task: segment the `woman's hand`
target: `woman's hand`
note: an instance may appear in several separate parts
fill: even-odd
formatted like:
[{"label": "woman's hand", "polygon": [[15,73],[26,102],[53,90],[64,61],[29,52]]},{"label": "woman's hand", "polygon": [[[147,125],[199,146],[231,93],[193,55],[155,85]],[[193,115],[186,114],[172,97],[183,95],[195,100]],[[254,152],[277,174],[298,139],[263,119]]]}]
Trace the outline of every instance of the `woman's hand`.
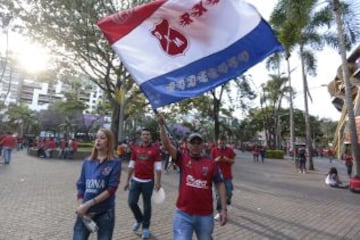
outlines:
[{"label": "woman's hand", "polygon": [[80,206],[76,209],[76,213],[80,215],[85,215],[89,209],[92,205],[91,206],[91,201],[91,200],[84,203],[80,204]]}]

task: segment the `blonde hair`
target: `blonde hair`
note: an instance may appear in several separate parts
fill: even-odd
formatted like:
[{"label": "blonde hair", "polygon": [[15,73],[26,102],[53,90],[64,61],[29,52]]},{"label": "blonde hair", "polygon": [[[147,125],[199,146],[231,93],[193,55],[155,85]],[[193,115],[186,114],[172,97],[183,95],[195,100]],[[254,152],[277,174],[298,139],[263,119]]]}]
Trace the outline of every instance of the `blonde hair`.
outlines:
[{"label": "blonde hair", "polygon": [[[97,131],[99,132],[103,132],[105,135],[107,139],[107,159],[113,159],[114,157],[113,146],[114,148],[114,136],[111,130],[105,128],[101,128]],[[94,146],[91,153],[89,157],[90,160],[93,160],[97,159],[98,155],[98,152],[95,146]]]}]

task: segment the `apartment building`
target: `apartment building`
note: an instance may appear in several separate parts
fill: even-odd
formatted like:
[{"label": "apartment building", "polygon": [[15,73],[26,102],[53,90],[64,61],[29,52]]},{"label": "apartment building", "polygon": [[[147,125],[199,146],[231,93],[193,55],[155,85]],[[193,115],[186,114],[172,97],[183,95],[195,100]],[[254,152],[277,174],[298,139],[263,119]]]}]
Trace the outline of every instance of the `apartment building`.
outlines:
[{"label": "apartment building", "polygon": [[[4,58],[0,58],[0,101],[8,105],[12,103],[23,103],[29,106],[30,109],[37,111],[47,109],[50,103],[56,100],[65,99],[65,93],[71,91],[71,87],[69,84],[65,84],[61,82],[52,83],[40,82],[29,78],[24,74],[22,73],[21,69],[9,64],[5,64]],[[85,80],[78,91],[78,99],[82,101],[86,104],[87,108],[83,113],[90,113],[94,111],[99,102],[102,98],[103,94],[102,90],[95,84],[88,81],[89,80]]]}]

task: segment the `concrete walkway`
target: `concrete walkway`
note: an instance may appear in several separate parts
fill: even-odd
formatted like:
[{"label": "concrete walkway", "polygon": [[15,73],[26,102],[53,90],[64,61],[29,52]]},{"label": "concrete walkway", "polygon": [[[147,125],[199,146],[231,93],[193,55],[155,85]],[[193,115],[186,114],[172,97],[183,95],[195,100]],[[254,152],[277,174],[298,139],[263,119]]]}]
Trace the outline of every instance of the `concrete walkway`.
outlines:
[{"label": "concrete walkway", "polygon": [[[229,214],[229,223],[222,227],[216,224],[214,235],[214,239],[219,240],[247,239],[251,240],[264,239],[281,239],[285,240],[306,239],[330,239],[355,240],[360,239],[360,194],[352,194],[349,190],[328,188],[324,183],[325,174],[332,165],[338,168],[342,179],[346,180],[345,168],[341,162],[335,160],[331,165],[327,159],[314,158],[315,171],[304,174],[297,173],[291,160],[280,160],[266,159],[264,164],[253,162],[250,153],[237,152],[237,159],[234,168],[234,187],[233,207]],[[28,156],[25,152],[14,152],[12,161],[10,165],[0,164],[0,240],[66,240],[72,238],[72,229],[75,218],[76,198],[75,183],[79,175],[81,165],[81,161],[42,159]],[[163,240],[171,240],[172,217],[177,194],[178,178],[178,173],[170,171],[168,175],[164,175],[162,184],[167,194],[167,201],[160,205],[153,205],[153,213],[151,229],[153,235],[152,239]],[[128,239],[141,239],[131,232],[133,217],[127,205],[127,193],[123,189],[126,173],[126,163],[124,163],[120,186],[117,192],[116,223],[113,239],[119,240]],[[89,239],[97,239],[93,236]]]}]

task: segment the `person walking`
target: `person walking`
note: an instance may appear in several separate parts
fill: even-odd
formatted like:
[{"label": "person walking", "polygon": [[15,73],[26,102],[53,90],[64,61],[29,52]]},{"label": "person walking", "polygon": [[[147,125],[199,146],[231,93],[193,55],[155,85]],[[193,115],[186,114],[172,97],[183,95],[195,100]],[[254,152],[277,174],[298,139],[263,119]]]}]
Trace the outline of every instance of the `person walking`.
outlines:
[{"label": "person walking", "polygon": [[[151,234],[149,230],[152,210],[151,199],[154,187],[157,192],[161,186],[161,175],[162,165],[159,147],[151,143],[151,132],[148,128],[141,131],[141,145],[133,147],[131,158],[128,165],[128,172],[127,181],[123,190],[129,190],[128,200],[128,204],[135,218],[135,222],[132,228],[132,232],[137,232],[142,225],[142,238],[146,239],[150,238]],[[143,213],[138,204],[140,195],[142,195],[143,203]]]},{"label": "person walking", "polygon": [[98,227],[97,236],[97,240],[111,240],[115,223],[115,193],[119,185],[121,172],[121,163],[119,159],[115,158],[113,154],[114,142],[114,138],[112,132],[109,130],[104,128],[100,128],[96,135],[95,143],[90,156],[86,159],[83,162],[80,176],[76,184],[78,194],[77,194],[80,205],[76,208],[77,217],[74,227],[73,240],[85,240],[89,238],[90,233],[83,221],[84,217],[92,218]]},{"label": "person walking", "polygon": [[[226,190],[226,201],[228,211],[231,207],[231,201],[233,193],[232,172],[232,165],[234,164],[236,155],[232,149],[226,145],[226,137],[221,135],[218,141],[218,145],[212,149],[211,153],[211,157],[214,159],[222,173]],[[219,193],[216,190],[216,200],[217,198],[216,210],[219,212],[214,216],[215,221],[220,219],[221,207],[221,201]]]},{"label": "person walking", "polygon": [[350,150],[346,150],[343,155],[342,158],[342,159],[345,163],[345,165],[347,169],[347,173],[349,178],[351,178],[352,174],[353,162],[352,154],[351,154]]},{"label": "person walking", "polygon": [[253,161],[256,162],[260,161],[259,160],[259,149],[257,145],[256,144],[253,148],[252,153],[253,157]]},{"label": "person walking", "polygon": [[187,151],[183,151],[175,147],[171,142],[164,127],[165,121],[162,115],[158,113],[157,118],[160,128],[160,136],[165,148],[173,158],[175,163],[180,167],[180,179],[179,192],[176,204],[176,208],[173,220],[173,240],[186,240],[191,239],[194,231],[198,240],[211,240],[214,228],[213,207],[212,182],[214,182],[221,199],[220,225],[225,225],[227,221],[226,194],[225,185],[221,173],[214,160],[208,158],[203,154],[203,137],[198,133],[193,133],[188,136],[187,141]]},{"label": "person walking", "polygon": [[16,146],[16,139],[12,134],[11,132],[7,132],[5,136],[1,139],[0,144],[2,147],[2,153],[4,161],[4,164],[10,164],[11,159],[11,155],[12,151]]},{"label": "person walking", "polygon": [[266,150],[264,146],[261,146],[259,153],[261,160],[262,163],[264,163],[266,152]]},{"label": "person walking", "polygon": [[305,148],[300,148],[298,152],[299,166],[299,173],[306,174],[306,152]]},{"label": "person walking", "polygon": [[334,156],[334,152],[331,147],[330,149],[329,147],[327,154],[328,158],[330,163],[332,163]]}]

